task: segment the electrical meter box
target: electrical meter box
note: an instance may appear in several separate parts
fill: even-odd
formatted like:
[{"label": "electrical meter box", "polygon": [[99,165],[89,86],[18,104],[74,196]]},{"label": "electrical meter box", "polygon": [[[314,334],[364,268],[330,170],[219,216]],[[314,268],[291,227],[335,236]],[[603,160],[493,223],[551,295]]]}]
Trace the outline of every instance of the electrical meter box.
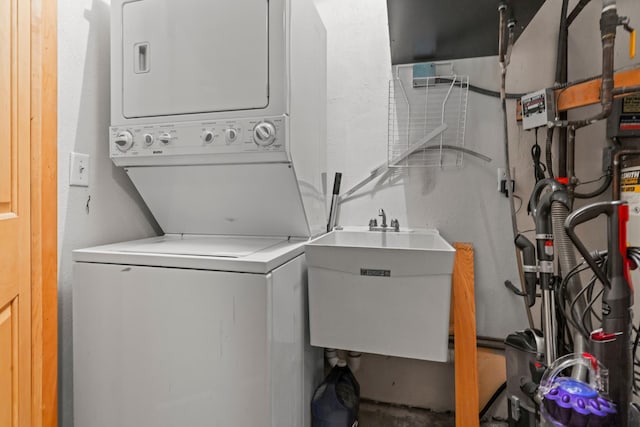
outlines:
[{"label": "electrical meter box", "polygon": [[522,121],[523,129],[531,129],[548,125],[548,123],[555,120],[555,99],[553,90],[547,89],[543,89],[541,90],[524,95],[521,99],[522,111]]}]

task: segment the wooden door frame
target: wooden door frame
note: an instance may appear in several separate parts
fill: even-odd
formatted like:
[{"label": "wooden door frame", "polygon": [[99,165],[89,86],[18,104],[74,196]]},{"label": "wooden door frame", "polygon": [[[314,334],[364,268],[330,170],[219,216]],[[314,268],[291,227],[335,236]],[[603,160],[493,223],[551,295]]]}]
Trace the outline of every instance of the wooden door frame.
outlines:
[{"label": "wooden door frame", "polygon": [[31,413],[32,427],[44,426],[51,427],[57,426],[57,376],[58,354],[57,344],[58,326],[57,300],[57,163],[57,0],[30,0],[31,10],[31,278],[32,322],[31,329],[32,353],[31,364],[32,380]]}]

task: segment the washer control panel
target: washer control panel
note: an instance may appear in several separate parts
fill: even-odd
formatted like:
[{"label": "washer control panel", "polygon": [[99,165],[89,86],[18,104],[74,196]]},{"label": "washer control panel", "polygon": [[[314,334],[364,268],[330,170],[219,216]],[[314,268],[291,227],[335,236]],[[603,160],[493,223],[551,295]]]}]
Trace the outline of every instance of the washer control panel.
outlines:
[{"label": "washer control panel", "polygon": [[111,127],[110,132],[110,154],[112,158],[135,157],[223,154],[262,153],[285,152],[286,116],[260,118],[196,122],[187,122]]}]

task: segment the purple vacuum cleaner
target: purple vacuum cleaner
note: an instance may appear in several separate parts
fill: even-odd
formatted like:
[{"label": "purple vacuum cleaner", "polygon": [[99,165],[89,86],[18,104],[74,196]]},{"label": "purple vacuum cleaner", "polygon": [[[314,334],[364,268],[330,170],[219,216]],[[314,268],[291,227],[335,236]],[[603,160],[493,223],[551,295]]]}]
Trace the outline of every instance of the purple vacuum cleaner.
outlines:
[{"label": "purple vacuum cleaner", "polygon": [[[538,398],[541,402],[540,409],[542,418],[550,425],[558,427],[593,427],[618,426],[618,413],[616,405],[606,398],[608,391],[608,371],[591,355],[586,353],[582,355],[571,354],[558,359],[544,374],[538,392]],[[579,364],[584,365],[589,371],[589,384],[572,378],[559,376],[568,368]]]}]

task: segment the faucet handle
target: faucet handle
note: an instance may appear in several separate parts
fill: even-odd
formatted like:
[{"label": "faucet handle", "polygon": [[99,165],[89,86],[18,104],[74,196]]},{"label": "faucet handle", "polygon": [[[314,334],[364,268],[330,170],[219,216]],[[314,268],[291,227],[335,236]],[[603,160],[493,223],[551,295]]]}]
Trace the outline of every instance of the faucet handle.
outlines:
[{"label": "faucet handle", "polygon": [[377,223],[377,219],[373,218],[369,220],[369,229],[371,230],[378,225]]},{"label": "faucet handle", "polygon": [[391,226],[394,230],[395,231],[399,231],[400,225],[399,226],[399,221],[396,219],[392,219],[390,223],[390,228]]},{"label": "faucet handle", "polygon": [[381,227],[386,228],[387,226],[387,225],[386,221],[387,217],[385,212],[383,208],[379,209],[379,212],[378,217],[379,215],[382,219]]}]

